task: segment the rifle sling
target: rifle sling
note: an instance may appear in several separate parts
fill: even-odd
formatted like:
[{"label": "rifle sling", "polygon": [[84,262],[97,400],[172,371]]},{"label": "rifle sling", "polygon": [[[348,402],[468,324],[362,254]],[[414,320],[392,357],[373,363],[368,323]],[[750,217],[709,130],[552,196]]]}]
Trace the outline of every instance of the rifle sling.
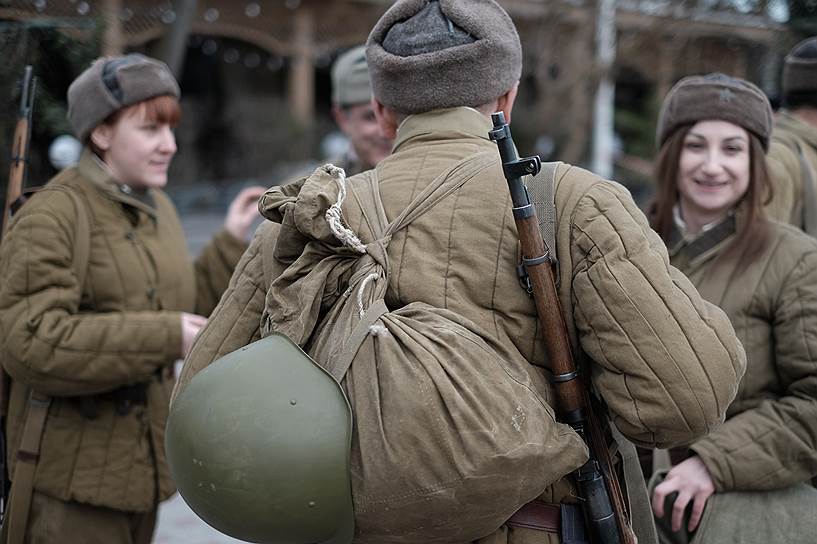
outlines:
[{"label": "rifle sling", "polygon": [[37,461],[39,457],[41,438],[50,404],[51,398],[31,390],[29,396],[28,408],[23,427],[21,444],[18,450],[7,514],[4,519],[3,531],[6,535],[5,544],[23,544],[28,521],[33,491],[33,484]]}]

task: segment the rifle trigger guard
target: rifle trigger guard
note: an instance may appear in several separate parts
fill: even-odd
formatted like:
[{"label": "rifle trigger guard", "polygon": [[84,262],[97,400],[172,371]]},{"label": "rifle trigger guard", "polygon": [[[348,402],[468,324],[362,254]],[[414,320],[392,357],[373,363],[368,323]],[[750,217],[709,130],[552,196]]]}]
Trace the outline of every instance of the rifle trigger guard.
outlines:
[{"label": "rifle trigger guard", "polygon": [[574,371],[562,374],[554,374],[550,380],[554,383],[563,383],[568,382],[578,377],[579,374],[578,370],[574,370]]}]

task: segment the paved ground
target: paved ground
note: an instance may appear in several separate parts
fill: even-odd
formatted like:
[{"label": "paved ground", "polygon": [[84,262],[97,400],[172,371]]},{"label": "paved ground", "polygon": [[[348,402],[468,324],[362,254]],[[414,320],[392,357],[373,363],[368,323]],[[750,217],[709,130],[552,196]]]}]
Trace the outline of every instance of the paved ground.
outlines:
[{"label": "paved ground", "polygon": [[[231,544],[243,542],[232,538],[219,532],[208,525],[203,521],[189,508],[180,495],[176,495],[161,505],[159,512],[159,517],[153,543],[158,544]],[[212,236],[221,226],[223,218],[221,214],[185,214],[182,220],[191,253],[196,255]]]},{"label": "paved ground", "polygon": [[154,537],[153,544],[230,544],[243,542],[223,534],[208,525],[193,513],[178,493],[161,505],[159,512],[159,519]]}]

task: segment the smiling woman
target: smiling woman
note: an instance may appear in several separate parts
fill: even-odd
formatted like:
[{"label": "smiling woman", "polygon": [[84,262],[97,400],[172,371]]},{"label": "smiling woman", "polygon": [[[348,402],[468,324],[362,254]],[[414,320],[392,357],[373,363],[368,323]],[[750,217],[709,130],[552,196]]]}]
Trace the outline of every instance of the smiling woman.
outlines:
[{"label": "smiling woman", "polygon": [[[747,370],[724,424],[689,447],[670,451],[671,469],[654,473],[651,485],[653,507],[662,542],[812,542],[817,526],[813,513],[817,505],[817,492],[807,483],[817,472],[817,289],[817,242],[795,229],[766,218],[762,207],[771,194],[765,158],[773,116],[767,99],[757,87],[745,81],[717,74],[682,79],[665,98],[658,126],[658,140],[661,144],[656,170],[658,189],[650,221],[668,246],[671,263],[685,273],[705,298],[725,309],[747,353]],[[800,508],[812,509],[807,516],[793,514]],[[789,519],[785,527],[776,520]]]},{"label": "smiling woman", "polygon": [[772,196],[765,156],[771,132],[772,112],[766,96],[752,83],[719,74],[686,78],[677,84],[665,99],[658,128],[657,139],[661,145],[656,165],[657,194],[653,207],[651,221],[653,227],[667,242],[678,225],[682,225],[685,234],[692,236],[719,222],[740,208],[743,218],[731,248],[732,253],[748,249],[745,259],[752,259],[761,252],[768,236],[768,223],[757,219],[763,215],[762,207]]},{"label": "smiling woman", "polygon": [[682,142],[682,150],[678,168],[679,207],[688,229],[697,233],[701,231],[704,226],[720,219],[730,211],[747,192],[750,178],[750,149],[748,132],[740,126],[726,121],[714,120],[698,121],[685,135]]}]

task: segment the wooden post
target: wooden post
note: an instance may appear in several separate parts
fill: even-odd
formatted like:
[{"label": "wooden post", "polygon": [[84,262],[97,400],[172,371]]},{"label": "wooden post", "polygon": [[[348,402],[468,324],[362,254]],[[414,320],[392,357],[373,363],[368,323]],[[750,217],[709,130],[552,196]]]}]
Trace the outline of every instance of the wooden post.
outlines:
[{"label": "wooden post", "polygon": [[598,175],[606,179],[612,179],[614,164],[614,113],[615,83],[612,77],[612,71],[616,56],[617,33],[616,16],[616,0],[599,0],[597,5],[596,42],[596,57],[599,79],[594,102],[594,114],[592,148],[592,170]]},{"label": "wooden post", "polygon": [[297,121],[305,126],[309,125],[313,122],[314,116],[315,85],[314,64],[314,21],[312,11],[303,6],[295,10],[294,17],[294,52],[289,73],[289,106],[293,116]]},{"label": "wooden post", "polygon": [[103,56],[112,56],[121,55],[124,50],[124,39],[121,19],[120,18],[122,7],[122,0],[104,0],[102,7],[102,17],[105,27],[102,39],[101,50]]},{"label": "wooden post", "polygon": [[173,5],[175,19],[169,24],[161,43],[158,57],[166,63],[177,78],[181,80],[183,67],[187,49],[188,40],[193,20],[197,13],[197,0],[174,0]]}]

